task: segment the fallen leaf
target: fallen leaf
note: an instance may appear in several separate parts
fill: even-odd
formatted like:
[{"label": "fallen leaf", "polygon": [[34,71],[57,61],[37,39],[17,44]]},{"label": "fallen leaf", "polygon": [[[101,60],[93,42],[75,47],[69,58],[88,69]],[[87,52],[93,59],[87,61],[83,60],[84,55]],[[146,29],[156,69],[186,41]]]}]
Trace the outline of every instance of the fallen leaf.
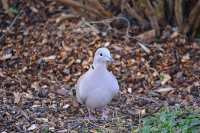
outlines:
[{"label": "fallen leaf", "polygon": [[51,60],[55,60],[56,58],[56,56],[55,55],[51,55],[51,56],[41,58],[46,61],[47,61],[47,62]]},{"label": "fallen leaf", "polygon": [[33,12],[38,13],[39,12],[38,9],[34,8],[36,7],[30,6],[30,8]]},{"label": "fallen leaf", "polygon": [[153,41],[154,39],[155,41],[156,33],[155,29],[154,29],[152,30],[151,30],[144,32],[143,33],[136,36],[136,38],[149,43]]},{"label": "fallen leaf", "polygon": [[155,90],[155,92],[164,93],[166,93],[170,91],[174,90],[176,89],[170,86],[166,86],[168,87],[161,87]]},{"label": "fallen leaf", "polygon": [[79,106],[79,103],[75,100],[72,101],[72,106],[76,108],[80,107]]},{"label": "fallen leaf", "polygon": [[10,54],[6,54],[1,57],[0,60],[6,60],[11,58],[12,56],[11,52]]},{"label": "fallen leaf", "polygon": [[27,98],[28,99],[32,99],[33,97],[32,93],[29,89],[26,94],[26,92],[23,93],[23,97]]},{"label": "fallen leaf", "polygon": [[142,116],[146,114],[146,110],[144,109],[140,109],[136,111],[136,114],[142,115]]},{"label": "fallen leaf", "polygon": [[182,57],[181,62],[185,62],[189,60],[190,60],[190,56],[188,52],[187,54]]},{"label": "fallen leaf", "polygon": [[65,133],[70,131],[68,129],[65,129],[56,131],[58,133]]},{"label": "fallen leaf", "polygon": [[68,91],[64,88],[60,88],[62,89],[59,89],[55,92],[58,94],[64,96],[66,96]]},{"label": "fallen leaf", "polygon": [[55,131],[55,127],[49,127],[49,130],[53,132]]},{"label": "fallen leaf", "polygon": [[31,131],[36,129],[37,127],[37,125],[36,124],[32,124],[28,129],[28,131]]},{"label": "fallen leaf", "polygon": [[132,93],[132,88],[128,88],[128,93]]},{"label": "fallen leaf", "polygon": [[136,44],[140,45],[140,46],[146,53],[150,54],[151,52],[149,48],[148,48],[143,44],[139,42]]},{"label": "fallen leaf", "polygon": [[66,109],[71,105],[67,104],[62,107],[65,109]]},{"label": "fallen leaf", "polygon": [[34,82],[31,84],[31,88],[35,88],[33,89],[37,90],[39,89],[39,82]]},{"label": "fallen leaf", "polygon": [[75,61],[75,59],[73,57],[69,62],[65,67],[65,68],[69,68]]},{"label": "fallen leaf", "polygon": [[173,34],[169,37],[172,39],[178,37],[180,34],[177,32],[173,32]]},{"label": "fallen leaf", "polygon": [[14,103],[17,104],[19,103],[22,95],[18,92],[14,92],[13,95],[14,93]]},{"label": "fallen leaf", "polygon": [[68,52],[72,51],[72,48],[64,44],[64,43],[63,41],[62,46],[64,50],[64,51]]},{"label": "fallen leaf", "polygon": [[48,96],[48,92],[49,93],[47,88],[40,88],[38,92],[38,96],[41,98],[44,98]]},{"label": "fallen leaf", "polygon": [[5,77],[5,76],[0,68],[0,77]]},{"label": "fallen leaf", "polygon": [[108,47],[110,44],[110,42],[106,42],[104,45],[106,47]]},{"label": "fallen leaf", "polygon": [[69,75],[67,76],[65,76],[63,80],[63,81],[68,82],[71,78],[71,76]]},{"label": "fallen leaf", "polygon": [[43,122],[47,123],[48,121],[48,119],[46,118],[34,118],[37,120],[41,122]]},{"label": "fallen leaf", "polygon": [[161,73],[160,76],[161,84],[164,85],[171,79],[171,76],[169,74]]}]

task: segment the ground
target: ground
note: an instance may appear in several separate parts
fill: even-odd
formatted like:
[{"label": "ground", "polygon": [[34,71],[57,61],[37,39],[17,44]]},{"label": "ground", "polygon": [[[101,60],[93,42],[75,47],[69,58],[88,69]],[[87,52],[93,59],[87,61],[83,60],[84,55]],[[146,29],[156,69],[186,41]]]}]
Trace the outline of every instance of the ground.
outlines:
[{"label": "ground", "polygon": [[[134,129],[140,126],[140,119],[157,111],[163,106],[168,106],[179,105],[183,107],[188,106],[199,109],[200,103],[200,45],[196,42],[189,41],[184,37],[173,32],[167,39],[155,39],[149,43],[145,43],[145,48],[138,44],[137,40],[131,39],[127,40],[126,34],[119,34],[116,32],[107,33],[103,32],[98,33],[90,26],[86,26],[91,20],[84,20],[79,17],[75,17],[67,19],[63,17],[63,13],[69,14],[68,8],[54,2],[50,2],[45,5],[32,3],[29,5],[23,3],[19,6],[23,7],[12,27],[8,30],[5,30],[13,21],[15,17],[8,17],[5,13],[0,14],[0,28],[1,32],[4,37],[1,41],[0,46],[0,110],[0,132],[42,132],[97,132],[100,130],[107,132],[130,132]],[[91,122],[83,118],[88,113],[85,107],[78,104],[73,94],[73,88],[79,78],[89,67],[92,62],[94,52],[98,48],[106,45],[110,50],[116,62],[108,67],[116,76],[120,85],[120,93],[118,97],[114,99],[108,107],[110,111],[110,119],[106,121],[99,120]],[[144,33],[134,28],[130,28],[131,32],[139,34]]]}]

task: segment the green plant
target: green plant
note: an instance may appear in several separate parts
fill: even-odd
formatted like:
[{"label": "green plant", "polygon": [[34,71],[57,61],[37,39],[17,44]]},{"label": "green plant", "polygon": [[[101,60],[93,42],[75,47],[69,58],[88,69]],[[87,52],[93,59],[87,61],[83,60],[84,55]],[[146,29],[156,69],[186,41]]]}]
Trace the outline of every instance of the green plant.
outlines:
[{"label": "green plant", "polygon": [[160,110],[160,111],[156,113],[151,116],[146,117],[142,119],[142,126],[139,130],[139,132],[144,133],[196,133],[200,132],[200,113],[195,113],[193,110],[189,109],[182,109],[179,107],[165,107]]},{"label": "green plant", "polygon": [[9,10],[12,14],[18,14],[19,12],[20,11],[16,8],[18,7],[12,6],[11,7],[10,5]]}]

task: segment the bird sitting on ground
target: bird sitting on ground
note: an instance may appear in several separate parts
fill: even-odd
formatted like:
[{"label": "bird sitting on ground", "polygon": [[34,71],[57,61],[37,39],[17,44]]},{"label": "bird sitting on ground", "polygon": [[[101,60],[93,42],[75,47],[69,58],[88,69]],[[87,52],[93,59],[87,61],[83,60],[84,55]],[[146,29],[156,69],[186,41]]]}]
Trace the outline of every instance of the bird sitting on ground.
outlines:
[{"label": "bird sitting on ground", "polygon": [[75,87],[76,89],[76,96],[79,103],[84,104],[85,104],[88,110],[89,115],[89,119],[95,119],[91,112],[95,109],[101,108],[102,112],[102,119],[107,119],[108,117],[108,111],[106,110],[106,106],[110,101],[111,103],[112,98],[118,94],[119,90],[119,86],[117,80],[113,74],[107,70],[107,67],[108,63],[113,61],[112,57],[109,50],[106,48],[99,48],[95,53],[93,63],[88,71],[81,76],[78,81]]}]

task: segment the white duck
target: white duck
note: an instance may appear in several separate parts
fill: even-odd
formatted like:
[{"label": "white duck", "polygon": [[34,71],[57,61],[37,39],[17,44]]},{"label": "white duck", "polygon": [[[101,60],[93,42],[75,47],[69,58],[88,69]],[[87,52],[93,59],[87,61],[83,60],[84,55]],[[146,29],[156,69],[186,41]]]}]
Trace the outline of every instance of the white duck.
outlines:
[{"label": "white duck", "polygon": [[117,80],[113,74],[107,70],[107,66],[108,62],[113,62],[110,52],[107,48],[99,48],[95,53],[93,63],[90,69],[84,74],[80,77],[77,84],[76,85],[76,96],[79,103],[84,104],[86,105],[89,113],[89,118],[94,120],[94,116],[91,114],[91,110],[98,108],[99,108],[103,109],[102,114],[102,119],[107,119],[107,113],[109,113],[105,110],[106,106],[119,91],[119,86]]}]

